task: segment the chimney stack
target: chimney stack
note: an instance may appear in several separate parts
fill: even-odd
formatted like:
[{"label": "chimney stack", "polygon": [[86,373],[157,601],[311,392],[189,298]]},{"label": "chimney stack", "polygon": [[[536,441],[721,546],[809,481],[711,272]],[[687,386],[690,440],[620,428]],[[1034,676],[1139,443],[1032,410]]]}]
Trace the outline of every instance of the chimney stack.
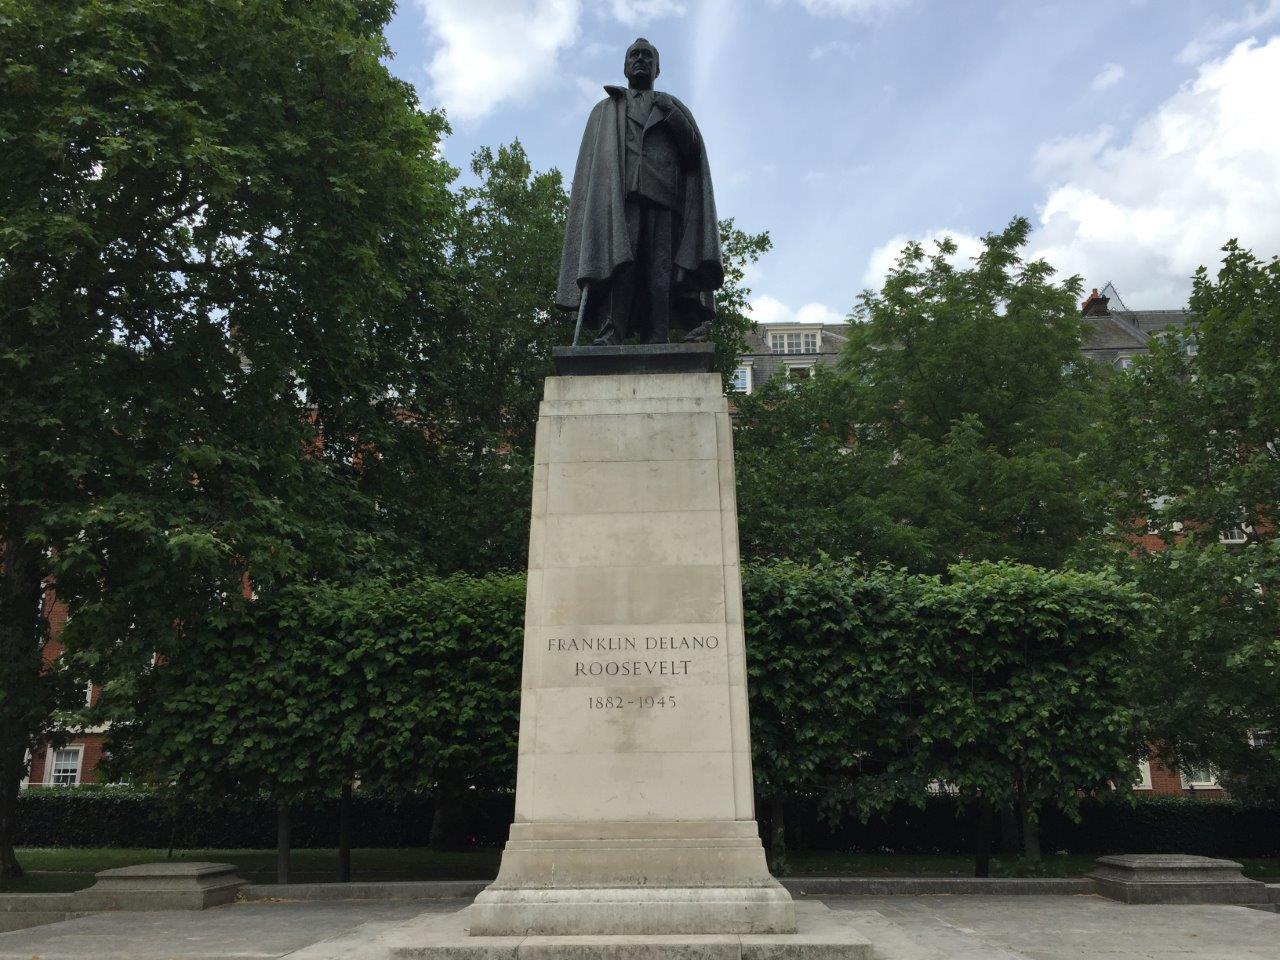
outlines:
[{"label": "chimney stack", "polygon": [[1109,314],[1108,304],[1109,298],[1100,294],[1097,288],[1094,288],[1090,294],[1084,301],[1082,305],[1082,314],[1087,317],[1094,316],[1105,316]]}]

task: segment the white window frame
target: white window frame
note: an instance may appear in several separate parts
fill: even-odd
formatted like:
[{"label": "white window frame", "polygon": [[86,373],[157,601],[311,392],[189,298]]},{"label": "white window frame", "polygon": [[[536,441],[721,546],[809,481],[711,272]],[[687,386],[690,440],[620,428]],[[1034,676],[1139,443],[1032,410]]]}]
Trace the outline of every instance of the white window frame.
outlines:
[{"label": "white window frame", "polygon": [[[79,786],[82,782],[84,751],[84,744],[73,744],[56,750],[50,746],[47,751],[45,769],[45,785],[54,787],[67,786]],[[55,780],[55,766],[57,754],[64,751],[75,753],[75,764],[74,781],[70,783],[60,783]]]},{"label": "white window frame", "polygon": [[1116,358],[1115,365],[1117,369],[1126,370],[1133,368],[1135,358],[1131,355],[1121,355]]},{"label": "white window frame", "polygon": [[814,376],[815,361],[809,360],[810,361],[790,362],[784,363],[784,369],[786,385],[786,389],[792,389],[799,378],[792,377],[792,371],[797,370],[804,370],[809,371],[804,375],[803,379],[808,379]]},{"label": "white window frame", "polygon": [[[1179,772],[1181,785],[1185,789],[1220,789],[1220,785],[1212,770],[1195,771],[1185,771],[1180,768]],[[1205,775],[1200,779],[1193,779],[1197,773]]]},{"label": "white window frame", "polygon": [[[731,389],[735,392],[746,394],[751,394],[753,385],[752,380],[752,366],[749,364],[740,364],[735,369]],[[740,389],[737,387],[738,374],[742,375],[744,386]]]},{"label": "white window frame", "polygon": [[1245,524],[1239,524],[1221,533],[1219,539],[1222,544],[1238,545],[1248,543],[1249,526]]},{"label": "white window frame", "polygon": [[779,355],[806,355],[811,356],[820,352],[822,328],[778,329],[769,330],[767,340],[770,352]]},{"label": "white window frame", "polygon": [[1138,761],[1138,777],[1131,789],[1148,791],[1153,789],[1150,762],[1148,758],[1144,758]]}]

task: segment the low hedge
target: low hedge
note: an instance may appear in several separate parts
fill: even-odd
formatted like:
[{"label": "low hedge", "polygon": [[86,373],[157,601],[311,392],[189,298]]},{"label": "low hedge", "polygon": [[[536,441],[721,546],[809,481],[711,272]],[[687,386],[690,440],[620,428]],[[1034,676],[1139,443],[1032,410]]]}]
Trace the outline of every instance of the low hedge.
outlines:
[{"label": "low hedge", "polygon": [[[23,846],[229,848],[271,848],[275,842],[275,810],[270,799],[232,800],[214,810],[176,809],[162,797],[128,788],[86,788],[30,789],[19,796],[17,841]],[[1042,816],[1042,843],[1045,851],[1080,854],[1131,853],[1181,853],[1233,857],[1280,857],[1280,807],[1249,807],[1232,801],[1179,797],[1117,797],[1084,802],[1078,824],[1052,809]],[[850,816],[833,825],[818,816],[816,803],[801,798],[787,804],[788,828],[794,847],[854,852],[967,853],[972,849],[971,823],[959,814],[953,797],[930,796],[922,809],[904,806],[865,824]],[[430,796],[394,798],[358,793],[354,796],[353,845],[359,847],[426,847],[435,806]],[[475,795],[464,805],[465,833],[472,846],[500,846],[505,840],[514,809],[511,794]],[[334,847],[337,843],[337,801],[325,804],[298,805],[291,816],[294,845],[299,848]],[[762,829],[767,829],[767,815],[762,816]]]},{"label": "low hedge", "polygon": [[[1228,800],[1175,796],[1136,796],[1130,799],[1120,796],[1082,801],[1078,823],[1053,808],[1041,814],[1041,842],[1043,851],[1088,855],[1116,853],[1178,853],[1225,857],[1280,857],[1280,806],[1255,807]],[[902,804],[886,815],[864,822],[849,816],[833,824],[819,816],[817,803],[802,799],[789,803],[786,812],[790,843],[794,848],[851,852],[888,852],[910,854],[966,854],[974,851],[973,821],[959,813],[954,797],[931,796],[922,809]],[[762,810],[761,831],[767,830],[767,811]]]},{"label": "low hedge", "polygon": [[[70,847],[227,848],[271,849],[276,844],[276,808],[270,798],[233,799],[214,809],[176,806],[166,798],[147,792],[115,787],[35,788],[21,793],[18,804],[17,845]],[[430,796],[387,797],[356,792],[353,798],[352,845],[364,848],[427,847],[436,804]],[[472,846],[499,846],[505,842],[514,809],[514,796],[501,794],[470,797],[461,810],[465,840]],[[334,848],[338,842],[338,803],[336,797],[329,803],[297,803],[291,811],[291,839],[296,848]]]}]

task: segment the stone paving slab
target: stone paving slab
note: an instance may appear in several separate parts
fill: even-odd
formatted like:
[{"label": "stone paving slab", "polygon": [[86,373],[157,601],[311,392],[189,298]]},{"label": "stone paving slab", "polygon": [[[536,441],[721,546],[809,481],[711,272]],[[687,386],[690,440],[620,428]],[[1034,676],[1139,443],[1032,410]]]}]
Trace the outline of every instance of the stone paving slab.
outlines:
[{"label": "stone paving slab", "polygon": [[[1127,905],[1095,896],[905,896],[804,898],[799,904],[822,902],[875,945],[875,960],[1196,960],[1280,960],[1280,915],[1233,905]],[[387,947],[411,940],[415,931],[439,929],[447,914],[451,923],[468,901],[411,901],[366,900],[342,902],[240,903],[198,912],[107,913],[0,935],[0,960],[272,960],[386,959]]]},{"label": "stone paving slab", "polygon": [[1096,896],[1051,896],[973,897],[922,896],[823,898],[832,909],[856,912],[855,924],[875,943],[877,960],[998,960],[1255,960],[1280,960],[1280,915],[1233,905],[1127,905]]},{"label": "stone paving slab", "polygon": [[432,903],[397,901],[363,901],[318,903],[237,903],[201,911],[111,912],[0,934],[0,960],[157,960],[274,960],[314,943],[368,923],[397,923],[434,909],[457,910],[465,903],[442,901],[444,908]]}]

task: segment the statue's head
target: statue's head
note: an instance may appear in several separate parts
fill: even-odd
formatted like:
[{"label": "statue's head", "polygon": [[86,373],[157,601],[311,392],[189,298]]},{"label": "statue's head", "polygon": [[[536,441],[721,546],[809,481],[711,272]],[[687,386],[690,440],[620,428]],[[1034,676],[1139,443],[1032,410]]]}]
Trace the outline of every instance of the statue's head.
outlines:
[{"label": "statue's head", "polygon": [[657,49],[646,38],[638,38],[627,49],[624,62],[624,73],[631,87],[643,89],[650,88],[659,73],[659,55]]}]

